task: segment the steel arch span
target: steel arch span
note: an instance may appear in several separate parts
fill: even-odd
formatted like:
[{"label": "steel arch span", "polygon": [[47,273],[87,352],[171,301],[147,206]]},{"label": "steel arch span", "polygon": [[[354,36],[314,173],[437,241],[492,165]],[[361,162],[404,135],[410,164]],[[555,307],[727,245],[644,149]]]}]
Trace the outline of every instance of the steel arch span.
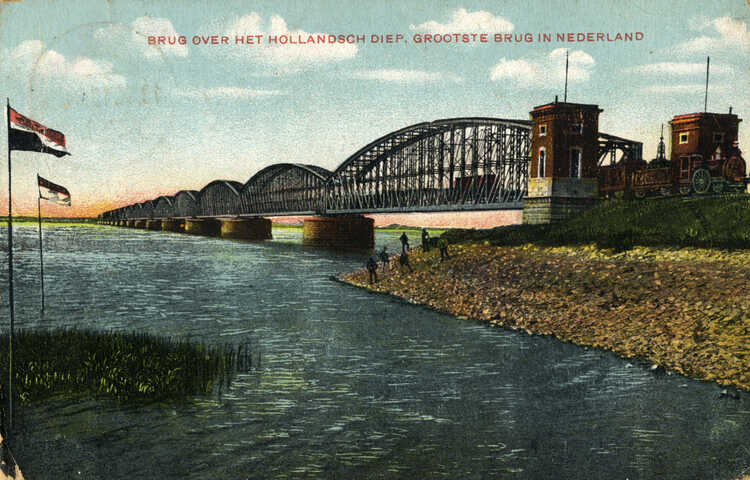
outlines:
[{"label": "steel arch span", "polygon": [[438,120],[412,125],[390,133],[368,144],[349,157],[333,173],[319,166],[290,163],[273,164],[259,171],[244,184],[228,180],[214,180],[199,191],[183,190],[171,196],[162,196],[150,201],[119,208],[102,214],[102,218],[115,217],[125,219],[301,215],[394,212],[416,212],[503,209],[520,209],[527,190],[531,137],[531,122],[526,120],[473,117]]},{"label": "steel arch span", "polygon": [[269,166],[259,171],[245,183],[241,193],[243,214],[247,215],[260,214],[266,215],[281,214],[285,215],[294,214],[313,214],[322,211],[325,194],[326,181],[330,177],[331,172],[323,168],[311,165],[283,163]]},{"label": "steel arch span", "polygon": [[527,190],[531,137],[531,121],[490,118],[454,118],[416,124],[388,134],[372,142],[349,157],[336,169],[327,182],[325,205],[325,213],[436,211],[520,208]]},{"label": "steel arch span", "polygon": [[201,216],[209,217],[230,216],[237,216],[240,212],[240,191],[243,185],[238,182],[229,180],[214,180],[202,188],[197,197],[198,208]]}]

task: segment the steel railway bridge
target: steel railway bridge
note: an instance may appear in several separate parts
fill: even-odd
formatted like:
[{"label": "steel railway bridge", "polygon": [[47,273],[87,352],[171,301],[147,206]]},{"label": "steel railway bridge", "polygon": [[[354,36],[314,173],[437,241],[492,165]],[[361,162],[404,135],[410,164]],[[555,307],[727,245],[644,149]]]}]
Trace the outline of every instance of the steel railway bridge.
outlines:
[{"label": "steel railway bridge", "polygon": [[[227,180],[214,180],[199,191],[187,190],[102,213],[99,217],[101,223],[156,219],[219,218],[239,218],[407,212],[520,209],[527,190],[531,140],[531,121],[494,118],[455,118],[420,123],[397,130],[373,141],[350,156],[333,172],[317,166],[291,163],[274,164],[259,171],[244,183]],[[599,134],[600,164],[606,160],[615,163],[617,157],[640,157],[641,144],[606,134]]]}]

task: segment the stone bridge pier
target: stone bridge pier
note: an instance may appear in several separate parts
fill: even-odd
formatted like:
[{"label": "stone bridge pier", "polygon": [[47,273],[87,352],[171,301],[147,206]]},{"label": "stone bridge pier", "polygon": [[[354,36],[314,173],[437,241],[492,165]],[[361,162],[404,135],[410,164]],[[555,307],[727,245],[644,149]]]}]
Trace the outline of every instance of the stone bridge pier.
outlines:
[{"label": "stone bridge pier", "polygon": [[221,221],[220,234],[221,238],[254,240],[264,240],[272,238],[272,222],[266,218],[234,218],[230,219],[224,219]]},{"label": "stone bridge pier", "polygon": [[198,235],[211,236],[218,236],[220,232],[221,226],[219,220],[211,218],[189,218],[185,220],[184,227],[185,233]]},{"label": "stone bridge pier", "polygon": [[305,219],[303,225],[303,245],[340,249],[369,250],[374,249],[375,242],[374,225],[374,220],[360,215],[343,215],[341,216],[322,216]]},{"label": "stone bridge pier", "polygon": [[169,219],[162,219],[161,224],[161,231],[180,232],[185,232],[184,221],[179,219],[167,218]]}]

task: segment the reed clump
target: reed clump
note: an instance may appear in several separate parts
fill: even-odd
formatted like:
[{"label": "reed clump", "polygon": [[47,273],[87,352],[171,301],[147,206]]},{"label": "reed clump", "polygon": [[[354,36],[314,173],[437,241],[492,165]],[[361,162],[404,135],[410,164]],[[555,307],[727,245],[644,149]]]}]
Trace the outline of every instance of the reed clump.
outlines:
[{"label": "reed clump", "polygon": [[[141,403],[183,400],[190,396],[211,393],[217,385],[228,384],[234,372],[250,368],[252,358],[246,344],[238,347],[230,345],[209,346],[169,337],[161,337],[140,333],[102,332],[82,330],[32,331],[16,331],[13,352],[14,385],[13,389],[14,398],[22,404],[64,395],[80,395],[111,399],[118,403]],[[0,364],[3,384],[8,380],[8,333],[0,336]]]}]

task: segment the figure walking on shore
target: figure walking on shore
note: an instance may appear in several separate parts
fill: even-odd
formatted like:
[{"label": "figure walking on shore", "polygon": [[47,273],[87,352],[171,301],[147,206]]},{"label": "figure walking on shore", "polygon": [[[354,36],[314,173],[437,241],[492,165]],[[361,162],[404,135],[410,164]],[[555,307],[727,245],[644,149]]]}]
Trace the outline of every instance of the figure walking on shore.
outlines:
[{"label": "figure walking on shore", "polygon": [[438,247],[440,251],[441,259],[441,261],[445,259],[449,259],[448,247],[448,243],[446,239],[441,237],[438,241]]},{"label": "figure walking on shore", "polygon": [[388,247],[384,246],[379,254],[380,259],[382,263],[383,269],[385,272],[388,268],[389,264],[389,256],[387,252],[387,248]]},{"label": "figure walking on shore", "polygon": [[405,232],[400,236],[400,240],[402,245],[402,253],[408,252],[410,250],[408,237]]},{"label": "figure walking on shore", "polygon": [[408,254],[405,252],[400,255],[399,259],[399,263],[403,268],[403,266],[407,267],[410,272],[413,273],[413,270],[410,264]]},{"label": "figure walking on shore", "polygon": [[430,246],[430,239],[429,234],[426,229],[422,229],[422,235],[421,233],[422,242],[422,246],[423,252],[429,252]]},{"label": "figure walking on shore", "polygon": [[377,267],[377,263],[374,257],[370,256],[367,261],[366,266],[369,273],[369,284],[377,283],[377,272],[376,274]]}]

